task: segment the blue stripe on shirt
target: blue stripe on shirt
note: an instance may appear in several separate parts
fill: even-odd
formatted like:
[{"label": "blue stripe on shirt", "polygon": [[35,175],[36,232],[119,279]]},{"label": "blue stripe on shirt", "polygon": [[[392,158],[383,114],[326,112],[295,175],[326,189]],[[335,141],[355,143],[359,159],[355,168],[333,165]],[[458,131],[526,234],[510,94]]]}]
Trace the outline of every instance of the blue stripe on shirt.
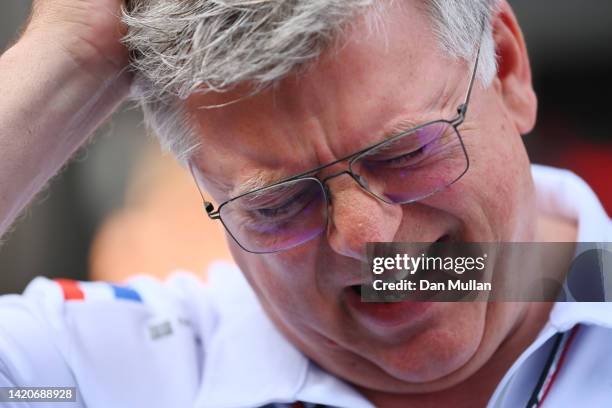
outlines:
[{"label": "blue stripe on shirt", "polygon": [[128,300],[138,302],[142,302],[142,299],[138,292],[131,288],[124,286],[119,286],[111,284],[115,298]]}]

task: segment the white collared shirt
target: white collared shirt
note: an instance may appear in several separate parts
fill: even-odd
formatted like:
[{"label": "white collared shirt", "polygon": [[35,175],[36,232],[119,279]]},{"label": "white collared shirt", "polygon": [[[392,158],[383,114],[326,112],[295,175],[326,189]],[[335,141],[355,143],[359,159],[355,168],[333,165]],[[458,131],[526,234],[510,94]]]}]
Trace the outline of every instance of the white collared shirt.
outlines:
[{"label": "white collared shirt", "polygon": [[[164,283],[149,277],[137,277],[124,287],[101,282],[59,283],[43,278],[34,279],[22,296],[12,295],[0,297],[0,386],[73,386],[77,388],[77,403],[53,404],[58,407],[148,407],[241,408],[259,407],[273,403],[310,402],[336,407],[371,408],[372,404],[347,383],[319,368],[282,336],[265,314],[243,276],[235,266],[220,263],[213,266],[206,285],[191,273],[177,272]],[[564,363],[548,393],[545,406],[612,406],[612,303],[557,303],[539,337],[522,354],[503,378],[489,402],[491,408],[524,406],[533,389],[551,347],[551,337],[581,324],[564,358]],[[588,186],[571,172],[533,165],[539,210],[578,221],[578,241],[612,242],[612,223]],[[18,402],[15,407],[27,406]]]}]

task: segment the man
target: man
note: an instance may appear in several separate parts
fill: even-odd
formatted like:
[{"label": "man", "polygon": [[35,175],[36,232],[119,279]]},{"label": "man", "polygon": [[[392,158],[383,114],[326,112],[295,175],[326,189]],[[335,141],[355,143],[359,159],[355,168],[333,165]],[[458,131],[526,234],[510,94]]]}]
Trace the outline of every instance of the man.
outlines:
[{"label": "man", "polygon": [[211,218],[220,218],[227,229],[231,251],[245,279],[231,267],[220,265],[206,287],[188,274],[178,274],[164,284],[142,277],[125,286],[36,279],[21,297],[5,297],[0,308],[0,384],[7,386],[75,386],[81,406],[150,406],[246,407],[323,405],[344,407],[535,406],[609,406],[611,315],[607,304],[569,304],[497,302],[365,304],[356,295],[367,242],[419,242],[610,241],[611,223],[589,188],[573,175],[555,169],[531,168],[520,137],[534,126],[536,107],[525,43],[509,4],[502,2],[401,1],[132,1],[121,24],[118,0],[61,1],[39,0],[22,38],[0,58],[1,82],[5,97],[0,103],[0,209],[3,230],[90,133],[126,97],[131,79],[127,52],[119,40],[125,34],[137,80],[135,87],[148,119],[163,141],[193,172]]}]

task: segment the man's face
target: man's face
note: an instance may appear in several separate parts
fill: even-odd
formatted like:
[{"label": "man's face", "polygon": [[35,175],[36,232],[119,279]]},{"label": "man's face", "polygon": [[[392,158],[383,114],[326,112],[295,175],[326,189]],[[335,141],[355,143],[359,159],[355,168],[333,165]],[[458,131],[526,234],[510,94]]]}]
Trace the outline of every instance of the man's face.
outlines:
[{"label": "man's face", "polygon": [[[465,122],[459,127],[470,161],[469,171],[451,187],[417,203],[391,206],[371,196],[346,174],[329,181],[331,196],[328,231],[317,238],[285,252],[259,255],[247,253],[229,239],[232,253],[271,319],[292,342],[324,368],[356,384],[373,389],[400,392],[417,392],[443,388],[459,382],[481,367],[516,323],[521,307],[512,304],[476,303],[414,303],[355,306],[352,286],[361,282],[360,272],[365,258],[364,247],[367,242],[432,242],[442,239],[458,241],[527,241],[533,238],[533,193],[529,165],[512,113],[505,107],[504,85],[498,78],[486,90],[476,83]],[[202,138],[203,147],[193,163],[198,177],[218,204],[235,195],[246,181],[255,178],[272,182],[336,160],[382,140],[387,131],[402,123],[417,124],[432,120],[453,118],[468,86],[471,64],[444,56],[432,35],[428,19],[416,8],[401,2],[405,11],[387,9],[383,29],[370,34],[364,24],[356,24],[347,35],[350,40],[341,47],[329,50],[312,66],[260,94],[222,108],[202,109],[198,107],[223,103],[239,97],[241,93],[194,95],[186,103],[196,119]],[[321,179],[346,167],[342,162],[317,174]]]}]

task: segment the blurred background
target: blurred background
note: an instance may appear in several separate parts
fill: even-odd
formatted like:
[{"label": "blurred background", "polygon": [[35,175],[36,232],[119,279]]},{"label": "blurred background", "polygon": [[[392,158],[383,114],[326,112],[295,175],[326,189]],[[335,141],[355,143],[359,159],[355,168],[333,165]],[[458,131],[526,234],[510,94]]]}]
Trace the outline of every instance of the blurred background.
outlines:
[{"label": "blurred background", "polygon": [[[0,250],[0,294],[18,292],[35,276],[64,277],[83,280],[94,279],[120,280],[129,274],[148,273],[161,276],[173,269],[186,269],[202,273],[213,259],[230,259],[219,223],[209,222],[201,208],[199,195],[183,169],[176,165],[171,157],[161,155],[155,139],[146,135],[140,111],[132,107],[125,107],[100,129],[94,141],[80,152],[38,197],[4,237]],[[612,70],[612,2],[563,0],[511,0],[527,41],[532,65],[534,85],[539,98],[539,119],[534,132],[524,138],[532,161],[571,169],[587,181],[600,197],[608,213],[612,215],[612,133],[609,121],[610,74]],[[0,52],[14,41],[29,12],[30,0],[1,0],[0,5]]]}]

